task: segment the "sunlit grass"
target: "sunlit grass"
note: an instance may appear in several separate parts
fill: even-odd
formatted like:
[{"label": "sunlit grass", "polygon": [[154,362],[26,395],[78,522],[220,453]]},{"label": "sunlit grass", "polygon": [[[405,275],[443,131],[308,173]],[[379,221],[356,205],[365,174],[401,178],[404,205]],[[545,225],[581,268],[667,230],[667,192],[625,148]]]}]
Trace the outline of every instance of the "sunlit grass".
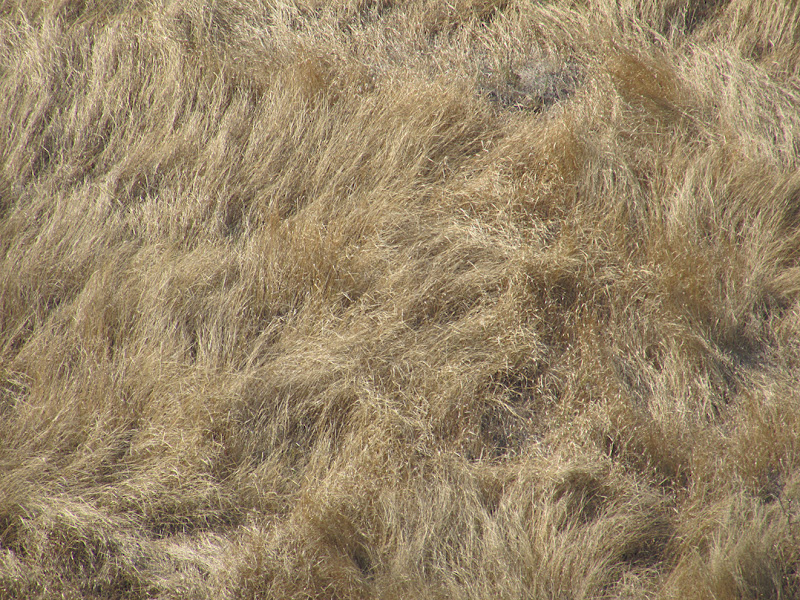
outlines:
[{"label": "sunlit grass", "polygon": [[10,598],[729,598],[797,598],[800,590],[800,97],[800,11],[794,2],[338,1],[65,1],[53,3],[7,0],[0,5],[0,595]]}]

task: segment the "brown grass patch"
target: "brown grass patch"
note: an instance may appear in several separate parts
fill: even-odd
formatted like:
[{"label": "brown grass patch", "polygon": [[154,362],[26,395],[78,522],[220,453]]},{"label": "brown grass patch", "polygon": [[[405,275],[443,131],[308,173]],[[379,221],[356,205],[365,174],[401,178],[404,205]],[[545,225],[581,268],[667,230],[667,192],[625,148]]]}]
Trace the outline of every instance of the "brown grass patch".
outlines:
[{"label": "brown grass patch", "polygon": [[4,1],[0,9],[0,598],[416,598],[799,597],[800,529],[800,343],[800,182],[799,10],[794,2],[302,1],[298,2]]}]

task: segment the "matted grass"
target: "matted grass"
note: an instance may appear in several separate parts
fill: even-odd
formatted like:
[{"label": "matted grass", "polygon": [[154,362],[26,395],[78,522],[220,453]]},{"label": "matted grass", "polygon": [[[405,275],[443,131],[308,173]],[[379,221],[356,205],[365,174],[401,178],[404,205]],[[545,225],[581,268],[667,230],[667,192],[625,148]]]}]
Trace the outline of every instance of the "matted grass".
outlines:
[{"label": "matted grass", "polygon": [[800,6],[790,1],[337,1],[226,0],[4,1],[0,10],[0,598],[800,598]]}]

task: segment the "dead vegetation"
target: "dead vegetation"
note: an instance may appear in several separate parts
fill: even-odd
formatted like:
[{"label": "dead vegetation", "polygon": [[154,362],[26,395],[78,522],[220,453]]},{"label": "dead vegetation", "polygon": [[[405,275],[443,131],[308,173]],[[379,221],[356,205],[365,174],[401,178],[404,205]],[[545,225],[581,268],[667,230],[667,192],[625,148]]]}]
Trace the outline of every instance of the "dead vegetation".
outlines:
[{"label": "dead vegetation", "polygon": [[800,10],[795,2],[501,1],[74,1],[5,0],[0,8],[0,598],[800,598],[800,203]]}]

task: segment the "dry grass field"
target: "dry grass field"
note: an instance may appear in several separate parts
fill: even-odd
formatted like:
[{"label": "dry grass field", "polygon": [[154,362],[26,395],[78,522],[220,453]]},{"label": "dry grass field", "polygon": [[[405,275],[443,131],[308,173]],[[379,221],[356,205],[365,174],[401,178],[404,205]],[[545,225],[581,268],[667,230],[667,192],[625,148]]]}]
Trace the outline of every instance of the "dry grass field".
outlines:
[{"label": "dry grass field", "polygon": [[795,0],[0,0],[0,598],[5,599],[377,599],[800,598],[800,4]]}]

